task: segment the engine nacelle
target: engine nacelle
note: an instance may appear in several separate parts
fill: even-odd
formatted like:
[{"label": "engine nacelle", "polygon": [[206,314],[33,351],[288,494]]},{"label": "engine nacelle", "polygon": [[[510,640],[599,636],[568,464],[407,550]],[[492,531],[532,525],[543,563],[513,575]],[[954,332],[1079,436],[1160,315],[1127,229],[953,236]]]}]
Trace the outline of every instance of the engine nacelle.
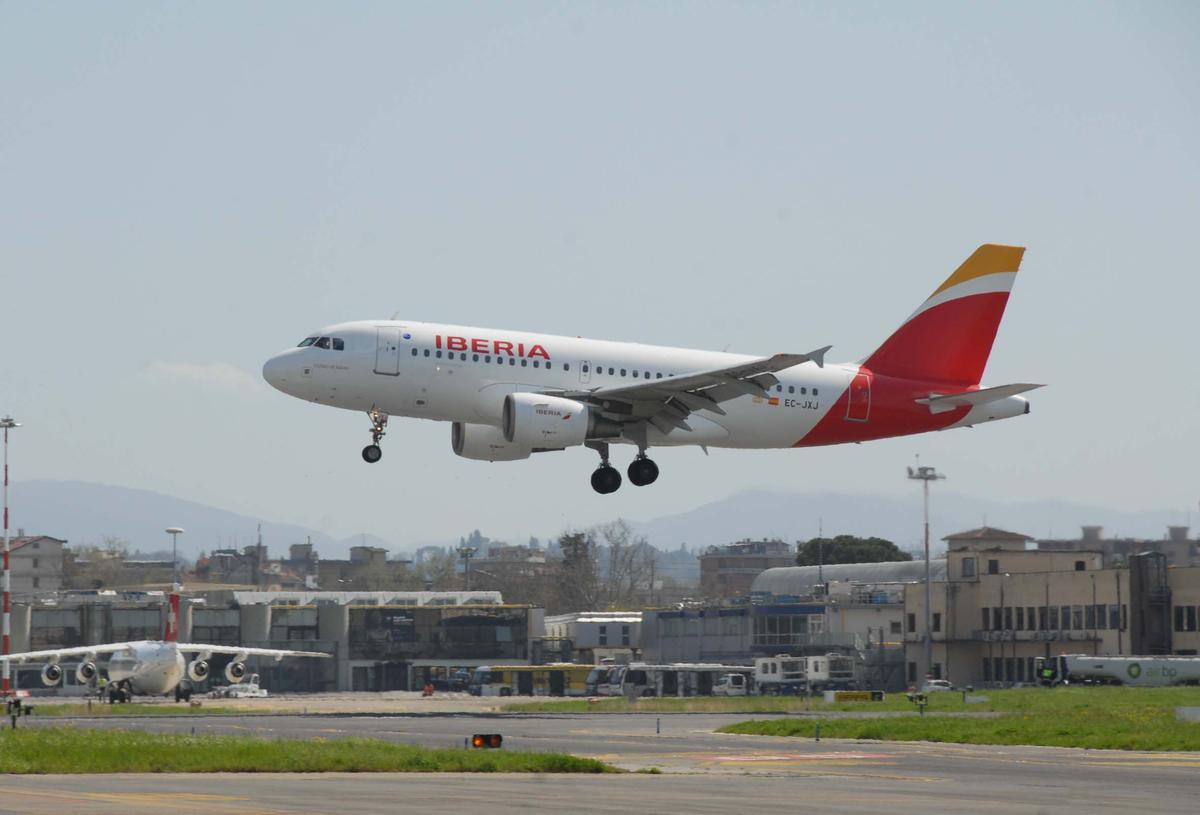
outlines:
[{"label": "engine nacelle", "polygon": [[243,679],[246,673],[246,667],[244,663],[237,661],[232,661],[226,667],[224,673],[228,682],[233,683],[238,683]]},{"label": "engine nacelle", "polygon": [[41,680],[43,684],[48,687],[57,685],[62,680],[63,672],[62,667],[55,663],[44,665],[41,672]]},{"label": "engine nacelle", "polygon": [[190,680],[197,682],[201,682],[208,678],[210,672],[210,668],[207,662],[203,660],[198,659],[190,662],[187,667],[187,675]]},{"label": "engine nacelle", "polygon": [[94,662],[88,661],[78,664],[75,674],[77,683],[83,685],[89,684],[97,675],[98,671]]},{"label": "engine nacelle", "polygon": [[596,438],[615,438],[621,433],[618,423],[603,418],[586,405],[570,399],[526,392],[507,394],[503,409],[503,435],[507,442],[527,447],[535,452],[541,450],[559,450],[583,444],[584,440]]},{"label": "engine nacelle", "polygon": [[488,425],[453,422],[452,427],[452,448],[455,454],[468,459],[494,462],[519,460],[527,458],[531,455],[531,449],[510,443],[504,438],[503,431],[499,428]]}]

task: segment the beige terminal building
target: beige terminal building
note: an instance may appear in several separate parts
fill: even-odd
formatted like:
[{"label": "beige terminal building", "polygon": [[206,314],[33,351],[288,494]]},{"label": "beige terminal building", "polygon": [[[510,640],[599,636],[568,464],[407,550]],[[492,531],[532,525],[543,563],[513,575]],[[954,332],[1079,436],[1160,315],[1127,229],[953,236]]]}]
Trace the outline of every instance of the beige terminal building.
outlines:
[{"label": "beige terminal building", "polygon": [[924,590],[921,584],[910,584],[904,594],[906,678],[911,684],[927,673],[960,685],[986,685],[1034,682],[1034,657],[1071,653],[1107,655],[1197,654],[1200,650],[1200,566],[1170,565],[1167,553],[1151,550],[1114,559],[1097,537],[1096,549],[1077,548],[1062,550],[1028,548],[1031,537],[986,527],[948,536],[944,579],[931,585],[932,666],[924,666]]}]

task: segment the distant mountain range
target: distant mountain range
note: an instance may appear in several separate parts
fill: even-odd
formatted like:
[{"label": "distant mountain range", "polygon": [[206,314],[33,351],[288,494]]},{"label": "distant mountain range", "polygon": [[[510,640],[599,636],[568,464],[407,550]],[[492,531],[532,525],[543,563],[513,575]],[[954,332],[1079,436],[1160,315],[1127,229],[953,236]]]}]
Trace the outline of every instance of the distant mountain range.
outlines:
[{"label": "distant mountain range", "polygon": [[[100,543],[105,536],[117,537],[142,550],[160,550],[169,542],[163,527],[168,522],[188,530],[179,540],[181,554],[193,559],[200,551],[253,544],[258,519],[151,491],[91,483],[64,481],[29,481],[12,485],[12,503],[20,508],[13,523],[30,533],[55,535],[76,544]],[[686,512],[631,524],[658,549],[699,548],[746,539],[778,538],[791,542],[815,537],[821,528],[826,535],[849,534],[885,537],[910,550],[920,545],[922,517],[919,493],[914,489],[912,496],[892,496],[745,491]],[[1175,511],[1128,512],[1059,501],[1008,503],[938,490],[931,504],[931,522],[934,538],[986,524],[1037,537],[1078,538],[1081,524],[1104,525],[1107,536],[1164,538],[1167,524],[1187,522]],[[287,545],[311,539],[324,557],[346,557],[351,546],[362,544],[385,547],[398,556],[419,544],[411,541],[396,543],[367,533],[337,540],[324,533],[295,524],[262,521],[262,534],[272,556],[285,555]],[[446,530],[446,545],[456,540],[460,530]]]},{"label": "distant mountain range", "polygon": [[[12,524],[32,534],[46,534],[66,539],[73,545],[100,544],[108,536],[123,539],[131,548],[146,551],[168,549],[170,541],[165,529],[167,522],[187,530],[178,540],[180,554],[190,559],[217,548],[240,548],[254,543],[258,519],[198,503],[146,490],[75,481],[28,481],[11,485],[11,503],[20,509]],[[395,552],[393,544],[373,535],[355,535],[340,541],[318,531],[294,524],[261,521],[263,538],[272,557],[287,555],[287,546],[310,538],[320,553],[327,557],[346,557],[350,546],[362,544],[385,547]]]},{"label": "distant mountain range", "polygon": [[[911,551],[920,545],[923,532],[922,501],[916,488],[909,496],[850,495],[842,493],[810,494],[749,490],[683,513],[634,524],[659,549],[718,545],[744,539],[778,538],[790,542],[816,537],[821,529],[827,537],[842,534],[884,537]],[[944,535],[988,525],[1041,538],[1079,538],[1081,525],[1102,525],[1107,537],[1136,537],[1162,539],[1169,524],[1187,523],[1179,513],[1166,510],[1131,512],[1052,500],[1010,503],[938,490],[931,500],[931,536],[938,545]]]}]

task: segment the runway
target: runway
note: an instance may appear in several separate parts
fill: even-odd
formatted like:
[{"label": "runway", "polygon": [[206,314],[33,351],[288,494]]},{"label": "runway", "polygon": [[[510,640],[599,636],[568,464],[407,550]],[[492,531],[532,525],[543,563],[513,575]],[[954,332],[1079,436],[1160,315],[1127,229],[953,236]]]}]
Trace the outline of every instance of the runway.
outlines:
[{"label": "runway", "polygon": [[[582,776],[516,776],[377,774],[296,775],[10,776],[0,780],[0,808],[7,812],[61,813],[65,807],[99,813],[184,812],[188,813],[450,811],[527,812],[551,808],[598,813],[633,808],[655,812],[729,813],[800,804],[830,812],[1009,813],[1195,812],[1200,753],[1174,754],[1044,748],[836,741],[713,734],[714,727],[748,718],[745,714],[676,714],[484,715],[472,714],[209,716],[77,719],[70,723],[79,727],[116,727],[162,732],[239,734],[297,738],[361,736],[440,747],[461,747],[463,738],[475,732],[501,732],[507,749],[568,752],[599,758],[630,770],[658,768],[664,775]],[[22,724],[41,728],[63,722],[34,718]]]}]

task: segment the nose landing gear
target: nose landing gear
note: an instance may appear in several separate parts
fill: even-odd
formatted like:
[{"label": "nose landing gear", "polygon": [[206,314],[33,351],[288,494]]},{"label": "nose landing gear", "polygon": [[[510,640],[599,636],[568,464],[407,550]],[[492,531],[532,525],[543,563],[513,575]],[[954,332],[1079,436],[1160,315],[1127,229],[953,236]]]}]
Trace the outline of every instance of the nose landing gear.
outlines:
[{"label": "nose landing gear", "polygon": [[367,413],[372,423],[372,443],[362,449],[362,459],[368,463],[376,463],[382,458],[382,452],[379,443],[382,437],[386,432],[386,427],[388,420],[388,415],[375,408],[373,408]]}]

